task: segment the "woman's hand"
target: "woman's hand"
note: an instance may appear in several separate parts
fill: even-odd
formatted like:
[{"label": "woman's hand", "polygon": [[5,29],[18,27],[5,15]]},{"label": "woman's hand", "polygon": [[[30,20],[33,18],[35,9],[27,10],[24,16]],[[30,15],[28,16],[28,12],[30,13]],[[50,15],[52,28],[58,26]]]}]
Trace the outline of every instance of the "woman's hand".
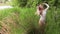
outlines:
[{"label": "woman's hand", "polygon": [[45,9],[46,11],[49,7],[50,6],[46,3],[42,3],[48,7]]},{"label": "woman's hand", "polygon": [[48,7],[50,6],[46,3],[42,3],[45,5]]}]

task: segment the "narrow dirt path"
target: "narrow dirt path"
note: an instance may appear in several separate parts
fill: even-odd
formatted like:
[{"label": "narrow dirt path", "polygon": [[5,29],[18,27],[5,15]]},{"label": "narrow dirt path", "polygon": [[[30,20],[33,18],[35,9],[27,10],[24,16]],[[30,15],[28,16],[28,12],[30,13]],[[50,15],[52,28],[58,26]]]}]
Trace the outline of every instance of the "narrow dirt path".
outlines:
[{"label": "narrow dirt path", "polygon": [[10,34],[9,31],[10,31],[10,27],[4,23],[5,22],[0,21],[2,28],[0,30],[0,34]]},{"label": "narrow dirt path", "polygon": [[11,34],[11,28],[10,24],[12,24],[16,29],[17,25],[15,21],[14,18],[14,15],[17,20],[18,20],[18,14],[14,13],[11,13],[11,16],[8,16],[4,18],[0,21],[1,25],[0,34]]}]

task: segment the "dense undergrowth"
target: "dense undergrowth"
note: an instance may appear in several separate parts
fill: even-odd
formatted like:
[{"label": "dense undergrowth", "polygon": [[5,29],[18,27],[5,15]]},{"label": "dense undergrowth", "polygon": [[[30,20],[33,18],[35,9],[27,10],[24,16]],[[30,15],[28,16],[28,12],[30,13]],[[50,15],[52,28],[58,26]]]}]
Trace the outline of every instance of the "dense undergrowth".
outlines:
[{"label": "dense undergrowth", "polygon": [[[16,7],[11,9],[0,10],[0,21],[2,21],[5,20],[5,22],[2,22],[5,23],[5,22],[7,23],[9,23],[9,21],[5,19],[10,19],[11,18],[11,20],[10,21],[13,21],[13,24],[11,24],[9,26],[11,28],[11,31],[10,32],[11,32],[11,34],[34,34],[36,30],[36,32],[39,26],[38,26],[39,16],[35,15],[35,12],[36,12],[36,8],[19,8],[19,7]],[[45,34],[60,34],[60,27],[59,26],[60,26],[60,11],[59,8],[55,10],[55,8],[52,9],[50,9],[47,11],[47,16],[46,16],[46,27],[45,27]],[[13,25],[13,24],[16,24],[16,25]],[[6,22],[6,21],[8,21],[8,22]],[[0,28],[1,28],[1,25]]]}]

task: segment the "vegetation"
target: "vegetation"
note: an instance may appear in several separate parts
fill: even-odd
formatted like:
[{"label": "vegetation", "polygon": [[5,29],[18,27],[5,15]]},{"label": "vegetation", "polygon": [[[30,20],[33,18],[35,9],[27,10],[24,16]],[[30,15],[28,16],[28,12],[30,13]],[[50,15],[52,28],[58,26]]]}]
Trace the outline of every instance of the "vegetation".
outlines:
[{"label": "vegetation", "polygon": [[[36,10],[36,6],[40,3],[45,2],[43,1],[47,1],[50,6],[50,8],[47,12],[46,21],[45,34],[60,34],[60,26],[59,28],[60,24],[60,6],[59,8],[60,4],[60,0],[12,0],[11,5],[15,7],[14,8],[8,9],[0,10],[0,24],[1,22],[0,27],[0,31],[2,29],[2,25],[5,26],[6,25],[9,26],[5,29],[9,29],[8,30],[10,33],[11,34],[35,34],[35,32],[37,32],[39,26],[38,25],[39,16],[35,15]],[[4,23],[5,25],[2,24]],[[10,27],[11,28],[9,28],[9,27]],[[40,34],[40,33],[39,32],[39,34]],[[2,23],[2,22],[3,22],[3,23]]]}]

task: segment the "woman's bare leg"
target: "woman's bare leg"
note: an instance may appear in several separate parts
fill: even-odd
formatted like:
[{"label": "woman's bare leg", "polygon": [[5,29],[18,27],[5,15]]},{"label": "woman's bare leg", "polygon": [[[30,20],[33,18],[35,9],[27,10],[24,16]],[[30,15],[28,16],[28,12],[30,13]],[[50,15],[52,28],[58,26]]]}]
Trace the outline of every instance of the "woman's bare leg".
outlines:
[{"label": "woman's bare leg", "polygon": [[41,34],[44,34],[45,30],[44,32],[45,28],[45,21],[39,21],[39,29],[41,30],[39,30]]}]

